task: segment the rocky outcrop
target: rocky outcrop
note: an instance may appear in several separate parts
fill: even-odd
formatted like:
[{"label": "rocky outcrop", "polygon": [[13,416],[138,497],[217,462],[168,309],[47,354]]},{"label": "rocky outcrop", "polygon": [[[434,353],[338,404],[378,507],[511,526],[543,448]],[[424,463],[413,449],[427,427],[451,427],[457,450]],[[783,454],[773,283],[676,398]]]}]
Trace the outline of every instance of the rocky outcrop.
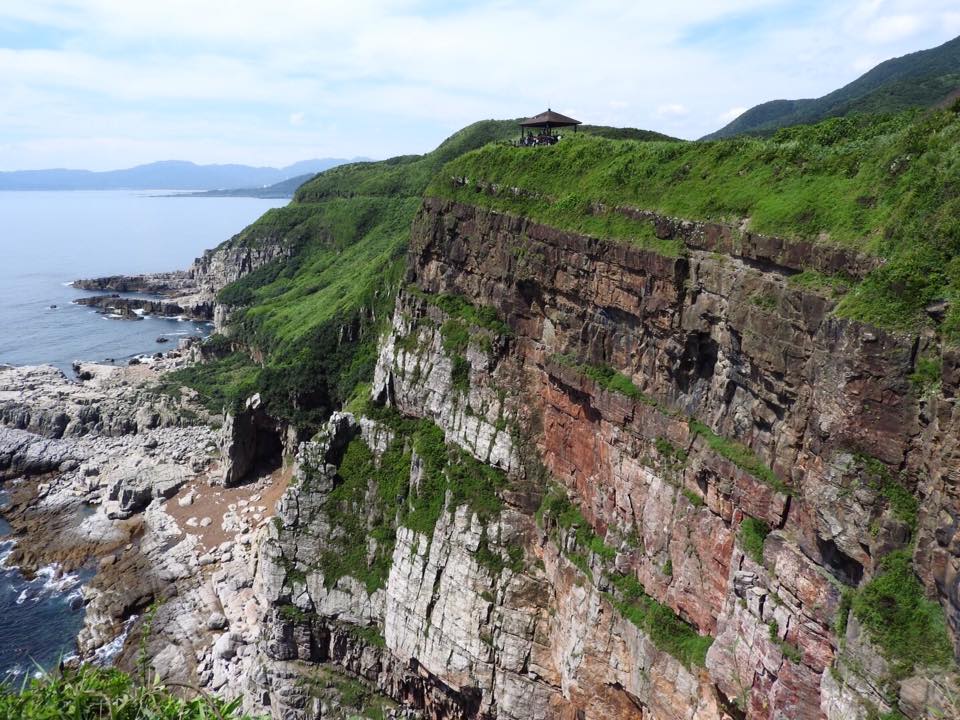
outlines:
[{"label": "rocky outcrop", "polygon": [[283,427],[265,413],[259,394],[247,399],[242,409],[234,413],[226,413],[221,433],[221,464],[223,468],[223,482],[225,486],[235,485],[245,478],[261,463],[279,462],[283,449]]},{"label": "rocky outcrop", "polygon": [[[295,249],[287,244],[271,242],[264,238],[236,236],[198,257],[188,270],[129,276],[108,276],[99,278],[75,280],[72,284],[76,289],[91,290],[112,293],[77,299],[78,304],[99,308],[101,312],[125,319],[138,319],[142,313],[153,315],[184,316],[196,320],[213,322],[218,331],[226,330],[230,315],[230,308],[217,302],[217,295],[221,289],[269,263],[290,257]],[[138,297],[120,296],[119,293],[137,293],[153,297]]]},{"label": "rocky outcrop", "polygon": [[121,297],[114,295],[101,295],[76,299],[75,304],[98,308],[102,313],[115,317],[132,320],[141,320],[144,315],[158,315],[170,317],[183,316],[188,316],[196,320],[207,320],[211,319],[210,309],[203,303],[189,305],[186,309],[174,301]]},{"label": "rocky outcrop", "polygon": [[[383,692],[437,717],[847,718],[889,711],[898,696],[900,712],[913,719],[950,713],[950,669],[914,667],[896,674],[844,600],[882,571],[878,560],[894,551],[912,552],[913,567],[956,629],[952,581],[957,557],[949,549],[958,506],[949,479],[957,474],[949,355],[940,385],[923,391],[912,378],[918,357],[938,352],[932,338],[892,334],[834,316],[835,297],[792,282],[791,275],[810,264],[795,257],[798,248],[756,235],[735,243],[719,229],[657,217],[659,236],[680,236],[688,250],[678,257],[602,241],[470,206],[427,199],[414,225],[408,278],[417,286],[400,296],[391,334],[383,341],[372,394],[376,402],[439,426],[445,440],[511,478],[498,494],[507,502],[494,518],[472,513],[448,491],[445,509],[429,532],[397,524],[388,578],[375,590],[349,573],[328,579],[323,546],[345,529],[326,509],[340,486],[336,443],[301,450],[301,465],[314,473],[291,488],[258,568],[258,587],[274,613],[261,641],[258,696],[269,700],[275,717],[308,717],[309,705],[284,699],[291,667],[272,672],[273,663],[332,661],[366,677]],[[821,255],[822,269],[862,276],[875,261],[844,253]],[[328,643],[346,628],[363,649],[339,656]],[[433,689],[404,696],[411,668]],[[423,471],[414,451],[408,484],[415,489]],[[339,420],[361,438],[359,420]],[[384,453],[383,443],[364,439],[371,452]],[[372,519],[366,536],[380,537]]]},{"label": "rocky outcrop", "polygon": [[50,366],[0,367],[0,424],[47,438],[73,438],[94,434],[102,436],[120,436],[183,423],[183,415],[172,399],[154,391],[156,372],[151,366],[162,364],[164,369],[173,369],[187,361],[186,351],[175,350],[161,363],[152,359],[130,368],[84,363],[76,365],[77,374],[84,379],[78,382],[69,381],[60,369]]},{"label": "rocky outcrop", "polygon": [[181,294],[185,291],[190,291],[194,287],[189,271],[175,271],[149,274],[126,276],[110,276],[88,279],[80,279],[73,281],[72,286],[77,289],[101,292],[122,293],[143,293],[157,295],[168,295]]}]

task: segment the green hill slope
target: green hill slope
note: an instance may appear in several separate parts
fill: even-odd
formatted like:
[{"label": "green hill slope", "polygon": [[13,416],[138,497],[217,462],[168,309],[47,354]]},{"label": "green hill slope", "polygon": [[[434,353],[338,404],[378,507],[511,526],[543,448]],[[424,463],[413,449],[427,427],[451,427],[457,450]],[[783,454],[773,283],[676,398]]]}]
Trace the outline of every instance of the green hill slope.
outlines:
[{"label": "green hill slope", "polygon": [[[300,187],[290,205],[271,210],[225,245],[242,246],[269,244],[285,246],[290,259],[278,259],[221,290],[220,301],[234,308],[231,320],[231,340],[262,362],[255,364],[242,352],[233,353],[213,363],[183,371],[171,378],[171,384],[185,383],[198,389],[212,408],[240,400],[255,392],[261,392],[271,413],[306,429],[314,428],[347,399],[355,386],[372,375],[378,331],[388,319],[401,281],[409,229],[428,183],[445,163],[484,145],[514,138],[518,133],[516,121],[485,120],[458,131],[430,153],[343,165],[321,173]],[[633,137],[666,137],[638,130],[592,127],[580,136],[596,133],[623,133]]]},{"label": "green hill slope", "polygon": [[913,53],[883,62],[849,84],[820,98],[795,100],[773,100],[753,107],[719,130],[704,137],[703,140],[719,139],[743,134],[760,135],[770,134],[779,128],[793,125],[814,123],[827,118],[860,112],[869,113],[889,113],[917,107],[930,107],[940,102],[960,87],[960,36],[938,47]]},{"label": "green hill slope", "polygon": [[[427,193],[530,217],[554,226],[639,245],[673,256],[686,251],[679,241],[658,239],[651,224],[631,219],[614,209],[623,205],[693,220],[726,222],[757,232],[844,246],[884,258],[886,263],[852,288],[840,304],[839,313],[891,328],[912,328],[927,321],[923,309],[934,300],[948,299],[952,306],[942,328],[950,339],[960,338],[960,191],[951,178],[960,178],[960,106],[926,113],[909,111],[896,115],[859,115],[784,129],[768,139],[742,138],[709,142],[628,142],[581,136],[548,148],[509,148],[490,146],[465,155],[448,165],[431,185]],[[491,183],[521,190],[503,194],[475,192],[476,183]],[[467,186],[451,179],[468,178]]]}]

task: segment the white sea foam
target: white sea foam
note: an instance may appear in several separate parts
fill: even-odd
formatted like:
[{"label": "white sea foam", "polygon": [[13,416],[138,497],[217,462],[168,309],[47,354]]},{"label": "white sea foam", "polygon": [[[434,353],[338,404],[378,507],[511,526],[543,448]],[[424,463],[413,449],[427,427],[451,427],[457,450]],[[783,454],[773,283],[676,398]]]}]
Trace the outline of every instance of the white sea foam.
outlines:
[{"label": "white sea foam", "polygon": [[105,666],[112,664],[113,659],[119,654],[123,647],[129,634],[130,629],[138,617],[137,615],[133,615],[124,622],[120,633],[113,640],[97,649],[94,653],[91,661],[94,665]]}]

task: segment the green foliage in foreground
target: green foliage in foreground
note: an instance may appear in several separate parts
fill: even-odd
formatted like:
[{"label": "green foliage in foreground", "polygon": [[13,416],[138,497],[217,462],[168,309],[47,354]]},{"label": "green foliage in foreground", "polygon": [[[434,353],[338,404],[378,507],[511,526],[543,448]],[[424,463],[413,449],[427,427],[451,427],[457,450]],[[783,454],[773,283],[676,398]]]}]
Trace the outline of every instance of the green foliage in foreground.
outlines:
[{"label": "green foliage in foreground", "polygon": [[908,677],[917,666],[946,667],[953,660],[953,650],[946,627],[943,611],[940,605],[925,598],[923,588],[912,569],[909,551],[897,551],[886,556],[879,562],[879,572],[853,596],[851,606],[854,615],[889,662],[895,678]]},{"label": "green foliage in foreground", "polygon": [[240,699],[229,702],[203,695],[190,700],[182,700],[161,685],[136,686],[130,675],[114,669],[104,669],[85,665],[78,669],[48,674],[32,680],[19,693],[0,684],[0,718],[24,720],[241,720]]},{"label": "green foliage in foreground", "polygon": [[[649,227],[635,226],[610,209],[624,204],[693,220],[718,221],[738,224],[748,217],[751,231],[849,246],[888,260],[842,298],[839,314],[892,328],[912,329],[920,322],[930,323],[922,309],[938,297],[953,301],[943,328],[950,337],[960,338],[960,195],[946,178],[960,177],[960,118],[954,109],[928,113],[834,118],[815,125],[785,128],[769,139],[745,138],[696,143],[615,141],[584,135],[571,136],[554,146],[529,148],[485,147],[449,163],[428,189],[428,193],[528,216],[558,227],[638,242],[671,256],[683,248],[658,245]],[[477,182],[522,191],[479,192]],[[462,187],[451,182],[452,177],[467,177],[472,183]]]}]

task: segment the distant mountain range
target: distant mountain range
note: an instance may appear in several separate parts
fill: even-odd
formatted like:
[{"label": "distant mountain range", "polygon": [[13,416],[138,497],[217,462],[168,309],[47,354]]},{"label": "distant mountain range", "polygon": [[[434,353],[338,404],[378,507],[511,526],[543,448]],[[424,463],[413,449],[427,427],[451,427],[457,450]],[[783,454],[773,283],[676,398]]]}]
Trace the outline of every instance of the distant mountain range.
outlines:
[{"label": "distant mountain range", "polygon": [[[283,198],[292,198],[299,187],[317,175],[316,171],[287,179],[274,184],[261,187],[210,190],[182,193],[177,193],[177,196],[202,197],[251,197],[268,199]],[[353,159],[348,162],[359,162],[361,159]],[[345,164],[349,161],[343,161],[336,164]]]},{"label": "distant mountain range", "polygon": [[766,102],[749,109],[723,128],[702,138],[706,140],[724,138],[742,134],[760,135],[771,134],[779,128],[793,125],[814,123],[829,117],[845,115],[856,112],[894,112],[913,107],[928,107],[938,104],[960,89],[960,36],[938,47],[913,53],[883,62],[849,84],[818,99],[776,100]]},{"label": "distant mountain range", "polygon": [[[334,158],[323,158],[302,161],[282,168],[256,167],[235,164],[217,165],[200,165],[184,161],[162,161],[125,169],[99,172],[84,170],[54,169],[0,172],[0,190],[116,190],[120,189],[139,190],[194,190],[198,191],[240,188],[253,188],[249,191],[240,191],[245,194],[296,178],[300,178],[297,186],[314,174],[353,160]],[[268,197],[284,197],[287,195],[274,195]]]}]

